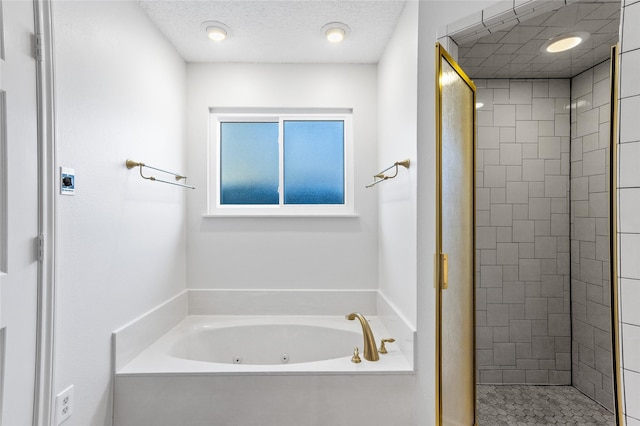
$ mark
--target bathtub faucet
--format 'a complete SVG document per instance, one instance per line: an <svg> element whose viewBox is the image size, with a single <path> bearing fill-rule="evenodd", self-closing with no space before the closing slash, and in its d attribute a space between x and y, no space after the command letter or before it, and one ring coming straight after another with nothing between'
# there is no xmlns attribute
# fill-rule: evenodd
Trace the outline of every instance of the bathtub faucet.
<svg viewBox="0 0 640 426"><path fill-rule="evenodd" d="M379 357L374 336L372 331L367 321L363 315L359 313L351 313L346 315L346 319L351 320L358 318L361 324L363 333L364 341L364 358L369 361L378 361Z"/></svg>

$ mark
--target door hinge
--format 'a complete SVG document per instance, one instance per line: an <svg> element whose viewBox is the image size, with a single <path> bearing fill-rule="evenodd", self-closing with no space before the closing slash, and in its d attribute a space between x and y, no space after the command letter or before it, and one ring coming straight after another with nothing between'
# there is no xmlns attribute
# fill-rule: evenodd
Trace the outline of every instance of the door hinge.
<svg viewBox="0 0 640 426"><path fill-rule="evenodd" d="M34 57L36 61L42 61L43 59L43 50L42 35L40 34L35 34L34 37Z"/></svg>
<svg viewBox="0 0 640 426"><path fill-rule="evenodd" d="M449 282L448 281L448 254L443 253L441 254L440 255L440 285L441 289L445 290L448 289Z"/></svg>
<svg viewBox="0 0 640 426"><path fill-rule="evenodd" d="M43 263L44 259L44 255L45 239L43 234L38 235L38 261Z"/></svg>

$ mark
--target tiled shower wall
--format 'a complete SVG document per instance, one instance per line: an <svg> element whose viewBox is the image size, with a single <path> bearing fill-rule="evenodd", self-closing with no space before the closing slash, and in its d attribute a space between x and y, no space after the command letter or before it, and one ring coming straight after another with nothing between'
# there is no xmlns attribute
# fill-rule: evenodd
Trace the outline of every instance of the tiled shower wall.
<svg viewBox="0 0 640 426"><path fill-rule="evenodd" d="M573 385L587 395L612 411L614 410L611 345L611 307L609 245L609 153L610 131L610 61L599 65L580 74L572 79L571 92L571 176L570 180L571 214L571 253L572 327L573 332L572 369Z"/></svg>
<svg viewBox="0 0 640 426"><path fill-rule="evenodd" d="M619 268L618 273L620 293L620 321L622 344L621 351L623 370L624 394L623 409L627 426L640 426L640 311L639 307L640 297L640 116L640 80L638 76L640 65L640 1L624 0L621 44L619 121L618 170L618 230Z"/></svg>
<svg viewBox="0 0 640 426"><path fill-rule="evenodd" d="M477 183L476 217L477 281L476 311L478 383L571 384L571 363L569 203L570 127L570 80L476 80L478 100L485 105L478 108Z"/></svg>

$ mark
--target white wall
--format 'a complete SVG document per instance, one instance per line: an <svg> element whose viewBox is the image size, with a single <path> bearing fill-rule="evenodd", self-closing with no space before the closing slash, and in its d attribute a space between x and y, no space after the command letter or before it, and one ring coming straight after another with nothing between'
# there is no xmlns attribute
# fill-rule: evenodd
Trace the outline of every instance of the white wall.
<svg viewBox="0 0 640 426"><path fill-rule="evenodd" d="M142 180L136 170L127 170L123 163L128 158L171 170L189 172L185 166L185 65L173 48L150 23L135 1L54 1L53 6L55 35L56 121L58 165L76 169L76 195L57 197L57 304L55 393L75 384L74 413L64 426L111 424L111 332L186 288L185 198L193 195L178 187Z"/></svg>
<svg viewBox="0 0 640 426"><path fill-rule="evenodd" d="M640 224L638 212L640 205L640 126L637 115L640 110L640 90L637 75L640 64L640 34L637 24L640 20L640 1L624 0L623 4L621 48L620 81L618 171L619 186L618 195L618 228L619 260L620 312L622 345L621 354L623 367L624 395L623 409L626 415L626 426L640 426L640 312L637 307L640 297Z"/></svg>
<svg viewBox="0 0 640 426"><path fill-rule="evenodd" d="M438 28L470 15L494 3L494 1L478 0L474 1L420 1L419 6L418 86L418 103L417 164L419 165L417 183L418 202L417 209L417 262L418 266L417 281L417 354L416 367L418 371L417 400L417 416L419 425L435 424L435 298L434 282L435 278L434 262L436 233L436 184L435 169L436 153L435 130L435 55L434 46L437 39Z"/></svg>
<svg viewBox="0 0 640 426"><path fill-rule="evenodd" d="M412 162L410 169L400 168L396 178L376 186L373 190L378 192L379 237L378 256L379 290L409 323L415 327L416 317L416 264L417 236L416 209L417 195L416 191L417 119L417 64L418 2L407 2L392 38L378 64L378 168L382 170L395 162L409 158Z"/></svg>
<svg viewBox="0 0 640 426"><path fill-rule="evenodd" d="M377 141L376 123L377 115L376 65L207 64L191 63L187 68L188 104L188 168L192 183L200 188L188 202L188 287L196 289L377 289L377 192L363 189L376 171ZM353 108L353 129L355 148L355 205L359 218L202 218L206 212L208 115L209 107L328 107Z"/></svg>

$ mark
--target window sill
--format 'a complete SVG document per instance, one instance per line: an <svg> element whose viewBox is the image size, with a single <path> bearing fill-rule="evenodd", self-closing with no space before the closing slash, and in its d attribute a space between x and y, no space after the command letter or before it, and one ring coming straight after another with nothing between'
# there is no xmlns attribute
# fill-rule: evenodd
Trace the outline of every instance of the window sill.
<svg viewBox="0 0 640 426"><path fill-rule="evenodd" d="M220 213L208 213L202 214L202 218L358 218L361 216L357 213L310 213L292 212L288 213L284 212L272 213L232 212L222 212Z"/></svg>

